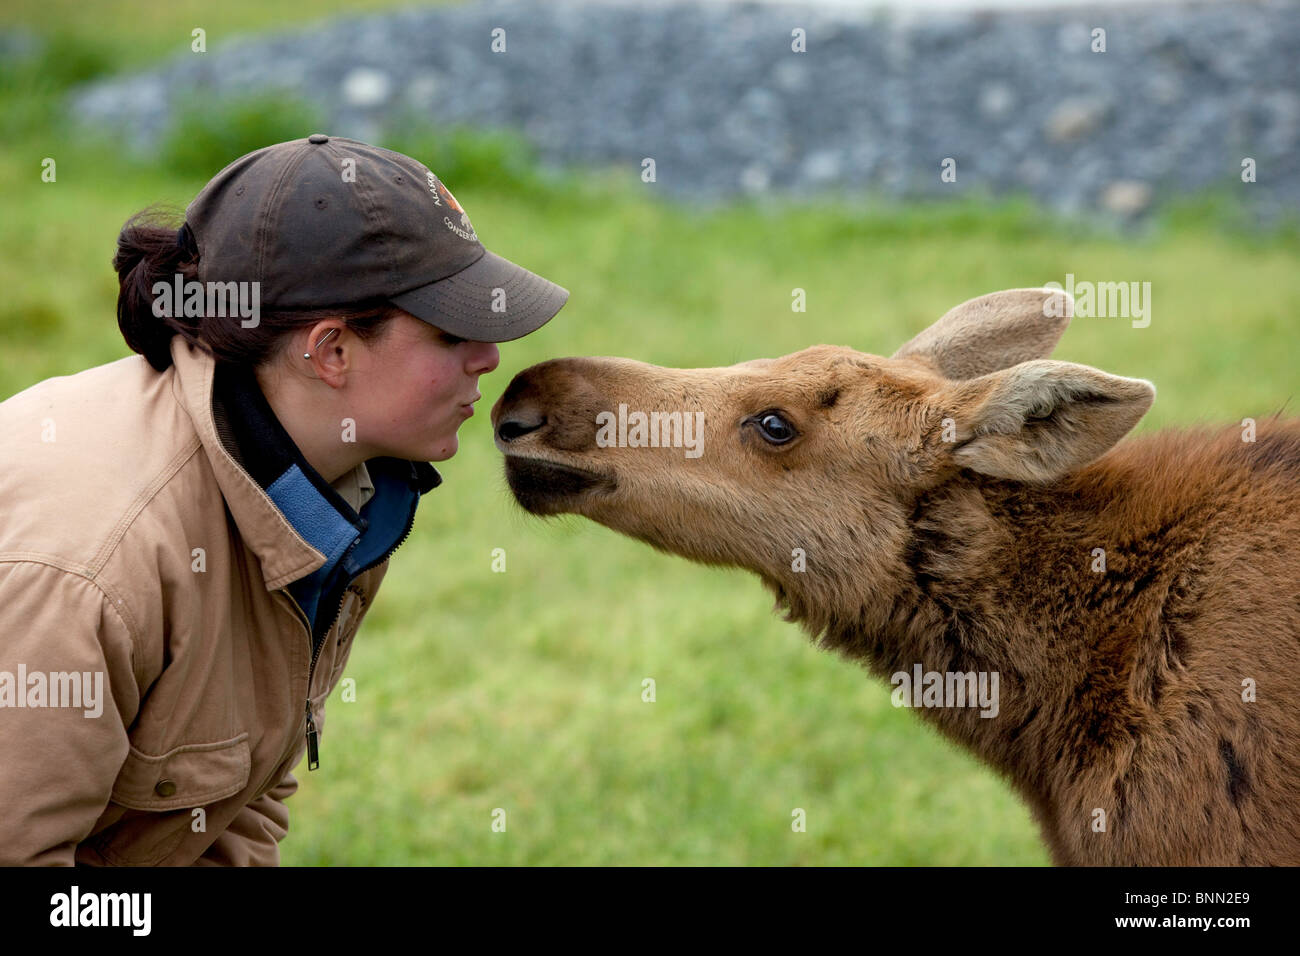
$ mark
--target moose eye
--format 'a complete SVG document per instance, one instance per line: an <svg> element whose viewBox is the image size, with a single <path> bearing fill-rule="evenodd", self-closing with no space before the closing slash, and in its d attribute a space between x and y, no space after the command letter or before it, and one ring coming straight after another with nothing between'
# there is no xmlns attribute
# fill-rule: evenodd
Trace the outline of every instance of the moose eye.
<svg viewBox="0 0 1300 956"><path fill-rule="evenodd" d="M774 412L766 412L754 417L754 421L761 435L770 443L779 445L787 443L795 437L797 433L792 425L783 417L779 414Z"/></svg>

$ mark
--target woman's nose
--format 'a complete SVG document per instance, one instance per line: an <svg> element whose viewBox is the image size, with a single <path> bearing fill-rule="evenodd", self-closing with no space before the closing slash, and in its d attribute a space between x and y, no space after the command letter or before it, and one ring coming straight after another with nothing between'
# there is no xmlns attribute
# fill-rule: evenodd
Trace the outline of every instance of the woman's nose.
<svg viewBox="0 0 1300 956"><path fill-rule="evenodd" d="M471 354L468 370L471 374L481 375L490 373L498 367L500 358L497 344L489 342L477 342Z"/></svg>

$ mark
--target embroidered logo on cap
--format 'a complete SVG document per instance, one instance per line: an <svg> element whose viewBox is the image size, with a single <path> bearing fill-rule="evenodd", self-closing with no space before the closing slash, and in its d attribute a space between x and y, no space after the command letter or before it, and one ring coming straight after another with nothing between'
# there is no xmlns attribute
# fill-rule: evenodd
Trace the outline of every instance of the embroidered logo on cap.
<svg viewBox="0 0 1300 956"><path fill-rule="evenodd" d="M467 215L454 196L436 176L430 171L427 176L429 188L436 205L445 206L456 213L458 217L458 223L453 221L452 216L444 216L443 222L451 231L467 241L478 241L477 235Z"/></svg>

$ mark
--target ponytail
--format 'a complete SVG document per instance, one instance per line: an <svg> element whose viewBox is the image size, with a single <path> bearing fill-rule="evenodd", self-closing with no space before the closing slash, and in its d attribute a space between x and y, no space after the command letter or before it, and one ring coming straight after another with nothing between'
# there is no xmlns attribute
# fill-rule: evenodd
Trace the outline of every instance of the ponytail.
<svg viewBox="0 0 1300 956"><path fill-rule="evenodd" d="M154 285L159 282L172 283L178 273L187 281L195 277L197 270L197 248L188 226L182 223L179 229L169 227L157 210L147 209L128 220L121 231L112 263L118 274L120 286L117 309L118 325L128 346L146 358L155 369L162 372L171 365L170 340L178 332L197 344L197 326L188 324L184 316L157 316L154 311Z"/></svg>
<svg viewBox="0 0 1300 956"><path fill-rule="evenodd" d="M182 282L198 281L199 252L195 236L186 222L174 228L166 213L153 206L128 219L119 236L113 265L118 274L120 287L117 309L118 325L128 346L161 372L171 367L171 338L178 333L219 362L251 368L275 359L290 333L326 319L339 318L360 338L367 341L383 334L390 320L405 313L386 299L378 298L326 307L288 310L261 310L259 325L247 329L222 317L173 315L161 317L154 312L156 282L172 286L178 273ZM168 311L183 313L183 309L176 307Z"/></svg>

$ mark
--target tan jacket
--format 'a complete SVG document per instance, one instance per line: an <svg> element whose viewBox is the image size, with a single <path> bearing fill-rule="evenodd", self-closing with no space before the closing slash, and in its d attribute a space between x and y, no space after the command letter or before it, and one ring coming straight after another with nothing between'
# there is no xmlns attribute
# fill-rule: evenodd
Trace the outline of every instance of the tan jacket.
<svg viewBox="0 0 1300 956"><path fill-rule="evenodd" d="M289 821L284 801L298 786L291 771L306 751L308 707L318 735L324 728L323 702L341 676L356 632L388 568L388 559L353 579L312 666L313 642L306 618L285 587L326 564L217 436L212 406L213 360L178 336L172 342L173 367L159 374L140 355L42 382L0 404L0 864L276 864ZM369 483L363 466L335 485L354 504Z"/></svg>

